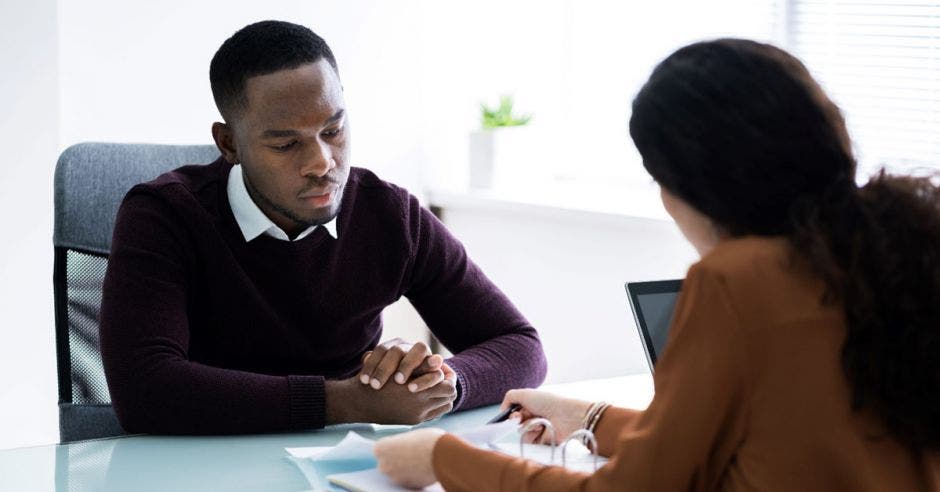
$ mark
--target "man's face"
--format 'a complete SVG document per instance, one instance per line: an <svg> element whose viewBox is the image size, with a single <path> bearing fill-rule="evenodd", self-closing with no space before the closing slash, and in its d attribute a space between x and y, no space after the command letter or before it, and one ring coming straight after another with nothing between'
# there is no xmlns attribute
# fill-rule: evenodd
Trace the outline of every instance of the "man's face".
<svg viewBox="0 0 940 492"><path fill-rule="evenodd" d="M241 164L246 186L255 203L276 224L292 236L312 225L326 223L337 215L349 173L349 136L342 87L336 73L325 59L298 67L250 78L246 82L247 105L230 125L236 157Z"/></svg>

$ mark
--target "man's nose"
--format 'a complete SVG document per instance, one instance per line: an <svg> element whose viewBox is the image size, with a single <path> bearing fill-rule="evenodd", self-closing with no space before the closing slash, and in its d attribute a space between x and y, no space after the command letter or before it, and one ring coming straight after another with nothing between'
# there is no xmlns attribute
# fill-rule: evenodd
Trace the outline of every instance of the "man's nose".
<svg viewBox="0 0 940 492"><path fill-rule="evenodd" d="M336 166L330 147L321 143L316 144L308 147L309 151L304 153L302 162L301 175L305 177L321 177L325 175Z"/></svg>

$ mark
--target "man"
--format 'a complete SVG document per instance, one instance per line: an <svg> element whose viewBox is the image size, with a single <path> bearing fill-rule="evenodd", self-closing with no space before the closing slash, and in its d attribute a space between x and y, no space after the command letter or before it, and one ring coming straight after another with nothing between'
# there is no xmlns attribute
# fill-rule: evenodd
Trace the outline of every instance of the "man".
<svg viewBox="0 0 940 492"><path fill-rule="evenodd" d="M211 131L222 156L210 165L186 166L132 188L119 209L104 288L101 317L101 350L114 408L126 431L158 433L231 433L313 428L344 422L415 423L437 417L449 411L498 402L507 389L540 385L547 365L536 332L468 257L459 242L406 191L348 163L350 128L335 59L325 42L306 27L267 20L242 28L222 45L211 62L210 77L214 98L225 123L214 123ZM381 336L381 311L404 294L444 345L457 355L445 362L422 343L408 344L396 339L377 346Z"/></svg>

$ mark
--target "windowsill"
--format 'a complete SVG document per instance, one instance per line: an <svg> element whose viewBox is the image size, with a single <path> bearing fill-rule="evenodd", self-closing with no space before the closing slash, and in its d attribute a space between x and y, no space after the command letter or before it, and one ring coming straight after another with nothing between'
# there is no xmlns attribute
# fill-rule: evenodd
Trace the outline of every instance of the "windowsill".
<svg viewBox="0 0 940 492"><path fill-rule="evenodd" d="M485 189L432 189L427 193L429 204L443 209L485 211L496 213L524 214L556 219L567 219L608 222L613 224L623 223L624 219L642 219L662 221L672 221L662 206L658 187L654 184L612 183L591 183L583 181L553 181L555 182L531 183L514 188L500 187Z"/></svg>

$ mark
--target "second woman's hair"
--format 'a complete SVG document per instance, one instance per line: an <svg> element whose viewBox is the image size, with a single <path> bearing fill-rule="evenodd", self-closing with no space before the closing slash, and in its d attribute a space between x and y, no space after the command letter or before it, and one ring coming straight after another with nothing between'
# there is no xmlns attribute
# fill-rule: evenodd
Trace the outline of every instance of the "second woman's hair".
<svg viewBox="0 0 940 492"><path fill-rule="evenodd" d="M634 101L629 131L648 171L662 187L701 211L729 235L776 235L788 237L798 256L828 284L827 300L843 303L848 329L842 353L842 365L852 390L854 407L872 409L899 440L915 448L940 448L940 191L926 178L892 177L881 173L860 190L855 183L856 166L844 120L836 105L832 103L799 60L774 46L745 40L724 39L685 46L658 65Z"/></svg>

